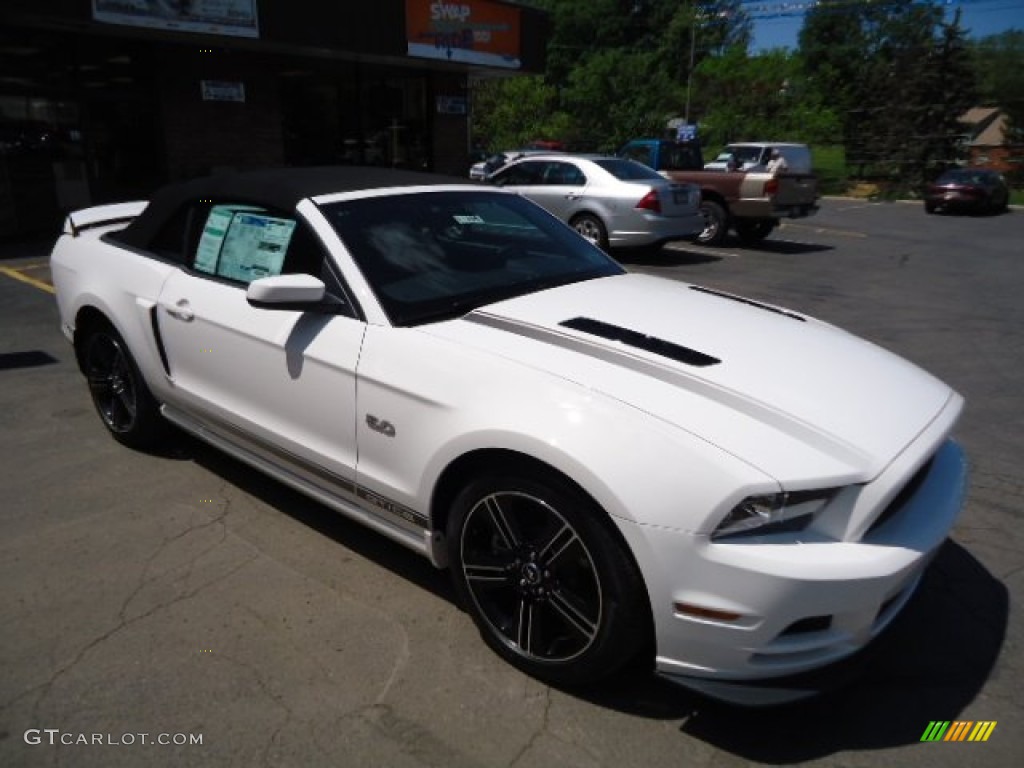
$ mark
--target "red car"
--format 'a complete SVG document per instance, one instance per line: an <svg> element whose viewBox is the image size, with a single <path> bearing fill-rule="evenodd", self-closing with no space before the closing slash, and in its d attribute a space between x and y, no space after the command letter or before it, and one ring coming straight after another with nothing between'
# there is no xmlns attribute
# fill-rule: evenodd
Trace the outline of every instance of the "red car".
<svg viewBox="0 0 1024 768"><path fill-rule="evenodd" d="M955 169L944 172L937 180L926 187L924 198L924 206L927 213L933 213L940 208L944 211L960 210L975 212L1001 212L1007 209L1009 197L1009 188L1002 174L996 171L984 169Z"/></svg>

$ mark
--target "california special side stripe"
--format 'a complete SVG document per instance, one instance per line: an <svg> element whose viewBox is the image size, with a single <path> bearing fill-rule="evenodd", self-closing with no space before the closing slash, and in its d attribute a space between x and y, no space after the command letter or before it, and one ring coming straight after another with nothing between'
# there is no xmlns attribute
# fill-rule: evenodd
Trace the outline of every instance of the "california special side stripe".
<svg viewBox="0 0 1024 768"><path fill-rule="evenodd" d="M204 432L211 433L230 443L240 450L251 453L298 477L302 481L315 485L323 492L342 498L373 514L385 513L403 527L422 531L430 529L429 519L419 512L278 446L206 412L197 418L176 408L164 407L164 414L167 418L188 431L203 437Z"/></svg>

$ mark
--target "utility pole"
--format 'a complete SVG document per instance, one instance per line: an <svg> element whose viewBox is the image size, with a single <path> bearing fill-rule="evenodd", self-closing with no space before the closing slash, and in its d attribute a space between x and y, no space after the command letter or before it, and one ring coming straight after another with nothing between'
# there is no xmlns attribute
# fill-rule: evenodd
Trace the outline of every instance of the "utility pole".
<svg viewBox="0 0 1024 768"><path fill-rule="evenodd" d="M691 88L695 57L695 49L697 20L696 7L694 2L691 24L689 63L687 75L686 96L684 115L684 123L690 125L690 110Z"/></svg>

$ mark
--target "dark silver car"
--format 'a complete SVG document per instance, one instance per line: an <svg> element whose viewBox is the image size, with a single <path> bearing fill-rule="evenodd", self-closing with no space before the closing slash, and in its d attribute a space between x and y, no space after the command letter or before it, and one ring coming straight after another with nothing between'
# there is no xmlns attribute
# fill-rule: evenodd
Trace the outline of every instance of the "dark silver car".
<svg viewBox="0 0 1024 768"><path fill-rule="evenodd" d="M514 189L568 223L587 239L603 248L647 246L695 236L704 228L704 221L699 212L700 190L696 185L669 181L645 165L628 159L599 155L548 155L524 158L511 163L489 177L489 183Z"/></svg>

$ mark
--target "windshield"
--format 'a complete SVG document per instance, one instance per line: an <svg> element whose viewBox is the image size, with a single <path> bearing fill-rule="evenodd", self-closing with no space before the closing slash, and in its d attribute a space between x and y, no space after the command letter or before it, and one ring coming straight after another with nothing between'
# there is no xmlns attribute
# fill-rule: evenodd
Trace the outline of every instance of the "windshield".
<svg viewBox="0 0 1024 768"><path fill-rule="evenodd" d="M460 316L486 304L560 285L622 273L620 265L542 209L519 196L492 191L439 191L366 198L323 205L322 209L355 260L394 326L411 326Z"/></svg>
<svg viewBox="0 0 1024 768"><path fill-rule="evenodd" d="M641 180L652 180L665 181L664 177L649 167L633 160L622 158L598 158L593 160L594 163L620 180L626 181Z"/></svg>
<svg viewBox="0 0 1024 768"><path fill-rule="evenodd" d="M990 174L983 171L961 169L946 171L940 176L936 183L940 185L945 184L970 184L985 185L993 182L995 178L994 174Z"/></svg>
<svg viewBox="0 0 1024 768"><path fill-rule="evenodd" d="M762 147L756 146L730 145L727 150L733 157L736 162L742 165L749 164L759 164L761 161Z"/></svg>

